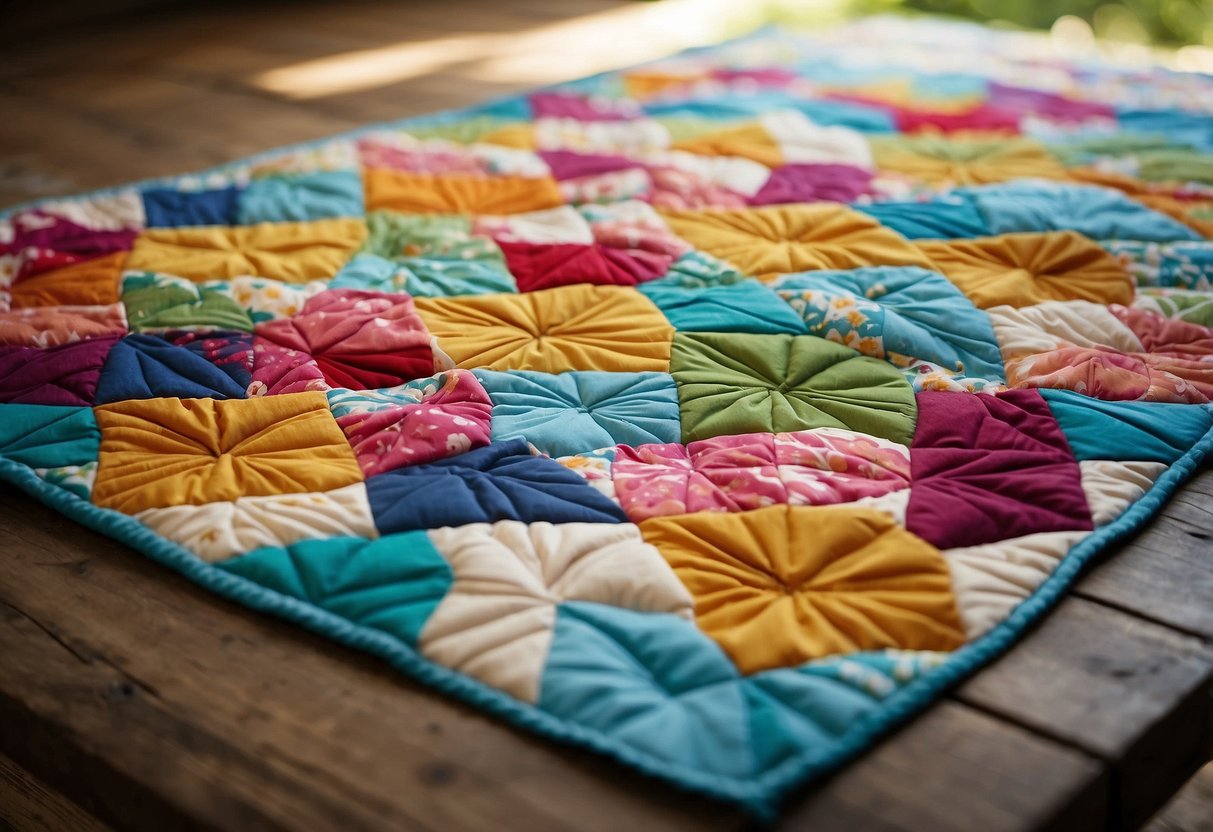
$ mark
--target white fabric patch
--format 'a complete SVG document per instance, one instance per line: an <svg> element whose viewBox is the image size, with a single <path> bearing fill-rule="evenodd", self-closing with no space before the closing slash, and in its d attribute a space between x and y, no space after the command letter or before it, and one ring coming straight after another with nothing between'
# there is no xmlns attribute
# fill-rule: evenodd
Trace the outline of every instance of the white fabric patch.
<svg viewBox="0 0 1213 832"><path fill-rule="evenodd" d="M1087 460L1080 462L1081 484L1091 511L1093 522L1097 527L1105 525L1118 517L1126 508L1144 495L1167 467L1165 463L1142 461Z"/></svg>
<svg viewBox="0 0 1213 832"><path fill-rule="evenodd" d="M55 200L39 203L34 209L69 221L90 229L101 231L117 231L131 229L141 230L146 226L146 220L142 198L139 192L131 190L112 195L88 198Z"/></svg>
<svg viewBox="0 0 1213 832"><path fill-rule="evenodd" d="M702 180L725 188L748 197L756 194L770 177L770 170L765 166L747 158L727 156L707 156L672 150L643 156L642 161L654 167L670 167L693 175Z"/></svg>
<svg viewBox="0 0 1213 832"><path fill-rule="evenodd" d="M875 497L865 497L848 504L848 507L864 507L880 511L889 515L895 522L904 527L906 520L906 515L911 488L905 488L891 492Z"/></svg>
<svg viewBox="0 0 1213 832"><path fill-rule="evenodd" d="M657 121L646 119L627 121L605 121L585 122L573 119L543 118L534 121L534 131L536 146L539 150L565 150L587 153L632 155L650 153L667 149L672 142L668 129Z"/></svg>
<svg viewBox="0 0 1213 832"><path fill-rule="evenodd" d="M853 129L841 126L822 126L815 123L802 113L795 110L776 110L762 115L758 121L777 143L785 164L802 163L833 163L848 164L871 169L873 164L870 144L863 134Z"/></svg>
<svg viewBox="0 0 1213 832"><path fill-rule="evenodd" d="M357 483L333 491L300 494L242 497L234 501L148 509L135 516L153 531L184 546L205 561L216 562L266 546L283 547L303 540L350 536L373 539L377 536L364 483Z"/></svg>
<svg viewBox="0 0 1213 832"><path fill-rule="evenodd" d="M1087 301L1076 300L1072 301L1049 301L1035 305L1018 308L1004 305L987 309L1004 361L1052 351L1060 346L1069 345L1086 348L1104 346L1125 352L1141 352L1144 348L1136 335L1104 306Z"/></svg>
<svg viewBox="0 0 1213 832"><path fill-rule="evenodd" d="M594 242L593 234L589 224L577 210L569 205L551 209L505 216L479 216L474 219L473 234L490 236L499 241L541 244L577 244L588 245Z"/></svg>
<svg viewBox="0 0 1213 832"><path fill-rule="evenodd" d="M424 656L528 702L536 701L557 615L557 604L563 601L595 602L641 611L674 613L690 620L694 604L688 592L656 549L644 542L636 525L502 521L429 530L430 539L451 565L455 581L426 624L418 643Z"/></svg>
<svg viewBox="0 0 1213 832"><path fill-rule="evenodd" d="M1072 546L1089 533L1084 531L1040 533L978 546L952 549L941 552L949 564L956 603L968 640L976 639L1001 622L1049 576Z"/></svg>

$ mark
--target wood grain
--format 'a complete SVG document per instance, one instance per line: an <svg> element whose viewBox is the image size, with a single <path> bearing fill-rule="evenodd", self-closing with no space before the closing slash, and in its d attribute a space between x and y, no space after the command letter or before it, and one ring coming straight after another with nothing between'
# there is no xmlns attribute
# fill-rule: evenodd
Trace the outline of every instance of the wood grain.
<svg viewBox="0 0 1213 832"><path fill-rule="evenodd" d="M1213 666L1207 646L1199 640L1085 600L1067 599L1016 649L958 688L957 699L1107 760L1112 782L1110 814L1131 830L1143 823L1208 759L1213 727L1209 702L1213 692Z"/></svg>
<svg viewBox="0 0 1213 832"><path fill-rule="evenodd" d="M106 832L110 829L58 791L51 788L7 756L0 755L0 828L8 832Z"/></svg>

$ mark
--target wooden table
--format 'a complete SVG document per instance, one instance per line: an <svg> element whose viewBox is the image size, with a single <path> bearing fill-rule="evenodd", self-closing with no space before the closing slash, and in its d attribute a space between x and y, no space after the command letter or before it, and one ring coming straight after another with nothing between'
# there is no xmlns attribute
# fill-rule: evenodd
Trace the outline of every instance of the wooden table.
<svg viewBox="0 0 1213 832"><path fill-rule="evenodd" d="M745 829L753 823L738 810L646 778L598 757L531 737L424 689L366 657L212 596L120 545L72 524L10 488L0 488L0 827L18 829L279 829L586 830ZM567 75L529 63L536 49L566 49L574 75L650 57L686 44L655 37L622 57L615 32L636 31L636 17L657 7L600 0L458 0L416 5L368 1L132 15L75 32L34 36L6 54L0 73L0 204L202 167L292 141L321 137L371 121L456 106ZM1193 480L1146 532L1096 569L1021 644L831 780L795 798L781 824L782 829L982 830L1137 828L1209 758L1213 731L1213 470ZM305 88L309 61L356 53L368 68L367 50L390 59L361 86L316 97ZM1158 830L1209 828L1212 774L1204 774L1153 825Z"/></svg>

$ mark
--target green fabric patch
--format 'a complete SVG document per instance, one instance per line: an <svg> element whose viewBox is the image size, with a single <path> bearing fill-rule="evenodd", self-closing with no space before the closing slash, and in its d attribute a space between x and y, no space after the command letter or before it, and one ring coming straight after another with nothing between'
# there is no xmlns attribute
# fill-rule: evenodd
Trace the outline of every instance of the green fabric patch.
<svg viewBox="0 0 1213 832"><path fill-rule="evenodd" d="M677 333L673 343L671 370L678 387L684 443L729 434L784 432L826 427L854 430L909 445L913 436L917 410L912 389L899 370L887 362L861 355L844 346L814 336Z"/></svg>

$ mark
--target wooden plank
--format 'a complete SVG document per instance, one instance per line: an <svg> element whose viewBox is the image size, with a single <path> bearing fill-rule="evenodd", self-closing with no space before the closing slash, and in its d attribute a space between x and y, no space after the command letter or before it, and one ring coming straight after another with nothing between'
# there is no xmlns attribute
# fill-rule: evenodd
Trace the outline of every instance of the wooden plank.
<svg viewBox="0 0 1213 832"><path fill-rule="evenodd" d="M0 755L0 828L10 832L107 832L110 828L87 813L61 793L51 788L7 756Z"/></svg>
<svg viewBox="0 0 1213 832"><path fill-rule="evenodd" d="M955 694L959 700L1100 757L1109 763L1112 786L1111 820L1121 828L1132 829L1144 822L1208 759L1213 726L1209 704L1213 689L1213 658L1201 641L1089 601L1068 598L1017 648L964 684Z"/></svg>
<svg viewBox="0 0 1213 832"><path fill-rule="evenodd" d="M1109 789L1103 764L1091 757L955 702L942 702L789 809L783 829L795 831L862 830L866 832L974 832L1009 832L1013 830L1080 832L1104 828Z"/></svg>
<svg viewBox="0 0 1213 832"><path fill-rule="evenodd" d="M1213 832L1213 763L1204 767L1164 806L1162 810L1143 827L1143 832Z"/></svg>
<svg viewBox="0 0 1213 832"><path fill-rule="evenodd" d="M503 816L522 829L740 829L747 821L740 811L632 773L604 759L531 737L431 692L375 661L287 624L226 603L116 543L63 520L7 486L0 494L0 600L5 606L0 642L5 671L0 676L0 749L104 820L126 828L346 829L415 828L450 830L495 828Z"/></svg>
<svg viewBox="0 0 1213 832"><path fill-rule="evenodd" d="M1113 557L1100 564L1075 587L1078 594L1213 641L1213 467L1191 480L1162 511L1158 519Z"/></svg>

